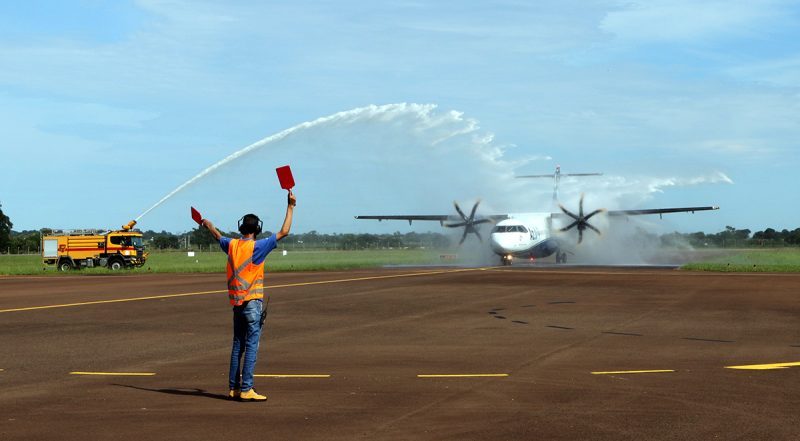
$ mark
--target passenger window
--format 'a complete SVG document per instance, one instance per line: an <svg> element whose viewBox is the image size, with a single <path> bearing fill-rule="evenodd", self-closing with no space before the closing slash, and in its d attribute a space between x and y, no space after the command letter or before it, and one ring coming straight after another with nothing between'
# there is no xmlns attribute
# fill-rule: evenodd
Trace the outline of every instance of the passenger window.
<svg viewBox="0 0 800 441"><path fill-rule="evenodd" d="M111 244L118 245L120 245L122 242L122 237L120 236L112 236L110 239Z"/></svg>

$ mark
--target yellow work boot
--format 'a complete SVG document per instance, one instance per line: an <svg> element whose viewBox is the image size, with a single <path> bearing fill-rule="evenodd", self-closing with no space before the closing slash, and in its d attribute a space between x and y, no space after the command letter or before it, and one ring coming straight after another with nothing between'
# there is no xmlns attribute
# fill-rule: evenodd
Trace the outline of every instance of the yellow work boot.
<svg viewBox="0 0 800 441"><path fill-rule="evenodd" d="M230 389L229 391L228 398L234 400L239 399L241 393L239 389Z"/></svg>
<svg viewBox="0 0 800 441"><path fill-rule="evenodd" d="M242 391L239 396L240 401L266 401L268 396L258 394L254 389L251 389L246 391Z"/></svg>

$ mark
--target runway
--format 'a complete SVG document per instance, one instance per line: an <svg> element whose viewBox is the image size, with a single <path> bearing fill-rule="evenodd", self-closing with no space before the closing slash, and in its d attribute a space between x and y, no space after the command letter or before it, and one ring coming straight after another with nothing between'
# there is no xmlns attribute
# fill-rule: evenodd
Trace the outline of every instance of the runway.
<svg viewBox="0 0 800 441"><path fill-rule="evenodd" d="M798 439L800 435L800 301L800 275L688 273L664 268L535 267L487 268L407 268L321 273L281 273L268 275L269 313L257 368L256 389L270 397L268 403L240 403L225 400L232 317L224 289L224 274L0 278L0 439L121 439L233 439L256 436L271 439L421 439L425 440L624 439L704 440L711 439Z"/></svg>

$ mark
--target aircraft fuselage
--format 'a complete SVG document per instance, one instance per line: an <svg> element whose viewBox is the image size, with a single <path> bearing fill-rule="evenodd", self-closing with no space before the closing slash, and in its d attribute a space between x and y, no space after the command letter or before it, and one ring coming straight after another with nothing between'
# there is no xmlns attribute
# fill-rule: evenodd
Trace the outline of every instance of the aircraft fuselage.
<svg viewBox="0 0 800 441"><path fill-rule="evenodd" d="M498 222L494 227L490 235L490 245L493 252L505 259L510 259L510 256L530 258L543 258L558 252L560 248L558 240L552 236L551 231L552 221L550 213L524 213L526 214L509 215L509 219Z"/></svg>

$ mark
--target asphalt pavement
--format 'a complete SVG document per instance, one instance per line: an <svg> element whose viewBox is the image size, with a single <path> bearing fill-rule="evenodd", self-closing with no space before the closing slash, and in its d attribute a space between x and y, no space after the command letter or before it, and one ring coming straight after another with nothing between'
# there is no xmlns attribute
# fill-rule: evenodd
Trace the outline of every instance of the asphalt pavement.
<svg viewBox="0 0 800 441"><path fill-rule="evenodd" d="M362 439L557 440L598 439L619 440L800 439L800 275L690 273L666 268L538 268L446 268L406 268L320 273L268 274L269 312L257 367L256 390L269 396L267 403L238 403L225 399L232 324L223 274L48 277L0 277L0 440L171 439Z"/></svg>

